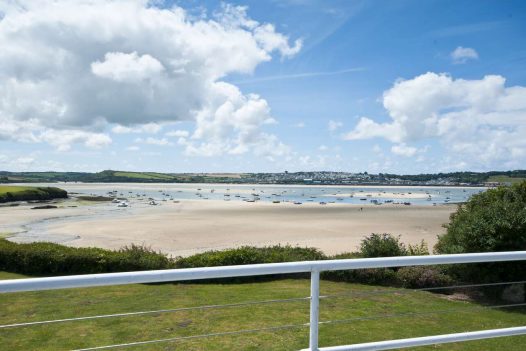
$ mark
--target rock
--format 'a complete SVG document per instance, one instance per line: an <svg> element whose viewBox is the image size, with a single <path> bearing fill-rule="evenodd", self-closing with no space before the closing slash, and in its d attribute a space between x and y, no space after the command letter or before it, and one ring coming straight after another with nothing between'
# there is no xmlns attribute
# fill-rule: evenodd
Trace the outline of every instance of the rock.
<svg viewBox="0 0 526 351"><path fill-rule="evenodd" d="M43 205L45 206L39 206L33 207L30 209L55 209L59 207L52 205Z"/></svg>

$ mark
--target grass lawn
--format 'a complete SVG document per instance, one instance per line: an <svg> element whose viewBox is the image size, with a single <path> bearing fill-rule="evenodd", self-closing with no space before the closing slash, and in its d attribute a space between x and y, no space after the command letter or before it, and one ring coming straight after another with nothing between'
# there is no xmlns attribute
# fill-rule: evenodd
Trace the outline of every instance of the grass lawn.
<svg viewBox="0 0 526 351"><path fill-rule="evenodd" d="M14 186L4 185L0 185L0 195L8 192L15 193L30 190L35 189L35 187L27 186Z"/></svg>
<svg viewBox="0 0 526 351"><path fill-rule="evenodd" d="M320 345L324 346L486 329L526 325L526 311L486 309L468 302L448 300L444 296L423 292L393 293L394 289L321 281L321 295L352 293L356 295L321 299L321 322L401 313L443 311L435 314L408 315L391 318L364 319L320 325ZM286 325L308 323L309 307L308 299L299 301L224 308L194 310L154 314L11 328L0 328L1 350L67 350L129 342ZM309 281L302 279L289 279L270 282L238 284L180 284L136 285L4 294L0 296L0 324L5 324L84 316L185 307L300 297L309 296ZM308 346L308 326L298 328L143 345L124 348L128 350L299 350ZM524 350L526 337L510 337L497 339L419 348L417 350ZM15 279L23 276L0 272L0 279Z"/></svg>

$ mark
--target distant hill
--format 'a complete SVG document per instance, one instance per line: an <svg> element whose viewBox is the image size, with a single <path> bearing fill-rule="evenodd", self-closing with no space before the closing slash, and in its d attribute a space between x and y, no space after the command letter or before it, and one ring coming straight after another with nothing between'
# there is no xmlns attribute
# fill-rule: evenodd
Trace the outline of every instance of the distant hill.
<svg viewBox="0 0 526 351"><path fill-rule="evenodd" d="M148 172L135 172L112 170L106 170L101 172L92 173L84 172L12 172L0 171L0 183L27 183L50 182L80 182L93 183L97 182L106 183L128 182L149 183L244 183L267 184L338 184L345 185L368 184L406 185L487 185L510 184L526 180L526 170L479 172L461 172L409 175L402 175L383 173L376 174L337 172L300 172L268 173L170 173Z"/></svg>
<svg viewBox="0 0 526 351"><path fill-rule="evenodd" d="M0 183L24 183L47 182L88 182L92 183L99 182L108 182L112 183L119 182L160 183L174 183L223 182L228 179L241 179L241 175L237 173L227 174L177 174L150 172L134 172L124 171L107 170L95 173L79 172L12 172L0 171Z"/></svg>

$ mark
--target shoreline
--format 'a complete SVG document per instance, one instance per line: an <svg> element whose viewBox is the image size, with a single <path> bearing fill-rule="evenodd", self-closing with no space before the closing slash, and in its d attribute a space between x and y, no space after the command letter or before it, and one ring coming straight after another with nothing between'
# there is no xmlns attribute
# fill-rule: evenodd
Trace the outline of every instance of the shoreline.
<svg viewBox="0 0 526 351"><path fill-rule="evenodd" d="M142 182L87 182L57 182L55 183L39 182L37 183L9 183L9 185L17 186L21 186L30 184L30 186L36 186L44 184L79 185L109 186L116 185L123 187L127 185L144 186L156 186L161 187L164 185L181 185L190 186L194 185L199 186L228 186L251 187L282 187L305 188L381 188L400 188L417 189L421 188L430 189L434 188L445 189L457 189L461 188L478 189L489 189L485 186L475 185L474 186L468 185L396 185L381 185L383 184L373 185L345 184L338 185L330 184L287 184L259 183L190 183L172 182L168 183Z"/></svg>
<svg viewBox="0 0 526 351"><path fill-rule="evenodd" d="M337 203L322 206L317 203L306 203L299 205L284 202L277 204L266 202L247 203L242 201L196 200L182 200L178 203L167 202L158 207L131 200L129 209L118 209L110 204L93 204L68 207L75 204L75 199L62 201L58 209L44 210L30 210L28 206L20 206L12 208L0 208L0 233L9 225L23 229L8 239L16 242L39 241L51 241L74 247L92 246L110 249L117 249L130 244L146 245L172 256L185 256L209 250L218 250L248 245L253 246L286 245L315 247L327 254L335 254L356 250L363 237L374 232L399 235L405 244L415 244L425 239L431 250L436 240L436 236L444 232L443 224L448 222L449 216L457 207L453 204L433 206L414 205L410 206L390 204L381 206Z"/></svg>

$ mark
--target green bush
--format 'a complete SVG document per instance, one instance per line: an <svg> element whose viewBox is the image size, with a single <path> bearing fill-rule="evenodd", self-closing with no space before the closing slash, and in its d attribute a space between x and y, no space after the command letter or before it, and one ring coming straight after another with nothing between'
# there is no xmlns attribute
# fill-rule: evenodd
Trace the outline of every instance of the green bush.
<svg viewBox="0 0 526 351"><path fill-rule="evenodd" d="M364 254L360 252L342 254L330 257L325 255L317 249L288 246L273 246L260 248L247 246L234 249L218 251L209 251L182 258L170 258L147 247L133 245L114 251L95 248L76 248L50 243L38 243L20 244L0 239L0 270L17 273L40 276L82 274L148 270L178 268L190 268L237 265L302 261L311 261L331 259L363 258ZM410 277L408 272L401 276L400 271L395 268L384 268L382 269L365 269L341 271L323 272L322 278L331 280L367 284L393 286L403 286L413 287L418 284L413 282L434 284L435 280L441 282L446 278L440 275L436 278L425 270L421 277L413 271ZM223 282L259 281L286 277L290 275L281 275L222 279ZM391 241L392 236L385 235L381 237ZM309 273L294 276L308 277ZM375 241L364 239L368 243ZM396 237L395 242L400 244Z"/></svg>
<svg viewBox="0 0 526 351"><path fill-rule="evenodd" d="M411 267L401 267L396 273L397 282L404 288L418 288L416 289L426 288L445 287L454 284L454 279L442 271L440 268L431 266L415 266Z"/></svg>
<svg viewBox="0 0 526 351"><path fill-rule="evenodd" d="M439 237L434 250L438 253L443 254L481 252L516 251L526 250L526 181L507 187L501 187L494 189L490 189L482 193L472 196L468 202L459 206L456 212L451 215L446 234ZM526 279L526 264L522 262L516 262L457 265L451 267L451 272L461 279L476 282L489 282L522 280Z"/></svg>
<svg viewBox="0 0 526 351"><path fill-rule="evenodd" d="M17 273L33 275L60 275L116 272L161 269L173 267L172 261L163 254L155 252L148 248L133 245L117 251L112 251L96 248L74 248L52 243L42 243L44 242L21 244L11 242L0 238L0 270Z"/></svg>
<svg viewBox="0 0 526 351"><path fill-rule="evenodd" d="M177 259L176 264L176 268L184 268L207 267L217 266L240 265L266 263L274 263L299 261L322 260L327 258L320 250L313 248L305 248L289 246L282 246L279 245L259 248L247 246L233 249L218 251L209 251L182 258Z"/></svg>
<svg viewBox="0 0 526 351"><path fill-rule="evenodd" d="M373 233L368 237L364 238L361 242L360 249L361 256L366 258L381 257L386 257L403 256L407 255L407 250L404 244L400 241L400 237L396 237L391 234L383 233L385 234L379 234Z"/></svg>

